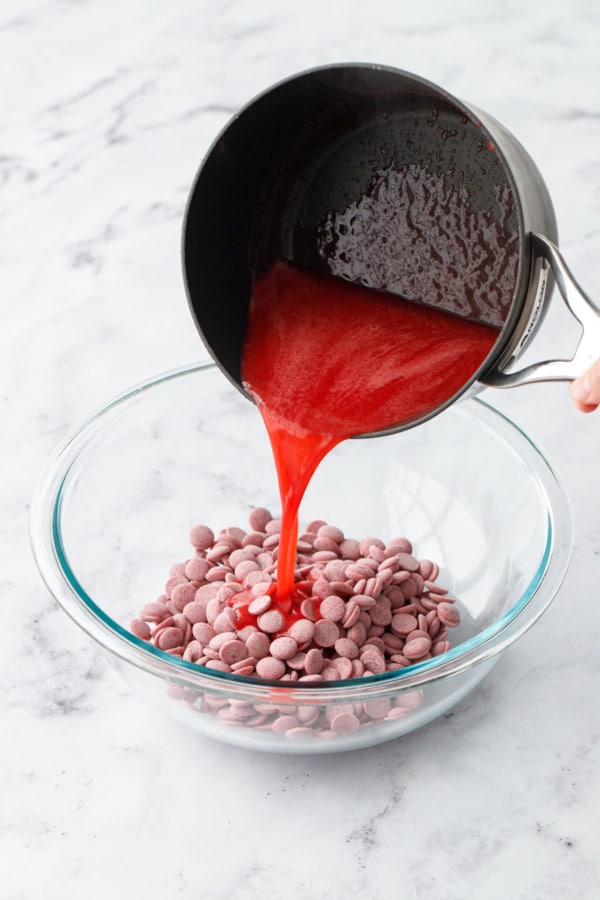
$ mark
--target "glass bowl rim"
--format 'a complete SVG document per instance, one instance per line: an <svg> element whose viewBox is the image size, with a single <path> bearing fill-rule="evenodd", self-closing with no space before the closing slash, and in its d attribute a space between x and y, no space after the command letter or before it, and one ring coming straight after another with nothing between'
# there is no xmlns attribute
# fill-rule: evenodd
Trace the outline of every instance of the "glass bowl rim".
<svg viewBox="0 0 600 900"><path fill-rule="evenodd" d="M548 512L546 541L541 560L528 586L503 616L477 634L440 656L397 670L367 677L328 682L301 683L271 681L207 669L161 650L138 638L106 614L84 590L72 569L63 546L60 526L63 495L70 472L92 438L101 432L112 411L128 406L153 389L218 368L211 362L190 364L155 376L125 391L94 413L60 443L39 475L33 494L30 517L30 540L35 561L46 586L64 611L91 637L114 656L150 674L166 678L179 685L263 702L285 697L287 704L295 699L313 703L416 690L434 682L452 677L498 655L533 625L553 600L567 572L573 544L573 525L569 498L560 478L547 456L519 426L488 403L476 397L461 401L440 415L466 413L480 425L491 427L495 435L503 439L509 434L518 441L521 454L525 453L529 470L546 500ZM560 521L561 539L558 543L552 515Z"/></svg>

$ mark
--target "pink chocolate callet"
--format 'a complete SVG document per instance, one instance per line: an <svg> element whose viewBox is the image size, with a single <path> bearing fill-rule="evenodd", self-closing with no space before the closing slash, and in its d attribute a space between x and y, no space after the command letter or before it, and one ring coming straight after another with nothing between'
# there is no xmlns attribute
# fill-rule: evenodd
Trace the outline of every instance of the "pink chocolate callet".
<svg viewBox="0 0 600 900"><path fill-rule="evenodd" d="M302 616L310 621L315 622L318 616L318 612L319 604L314 602L312 599L306 599L302 601L300 608Z"/></svg>
<svg viewBox="0 0 600 900"><path fill-rule="evenodd" d="M361 614L361 608L357 602L349 601L347 605L346 613L342 621L342 625L345 629L349 629L355 625L359 621Z"/></svg>
<svg viewBox="0 0 600 900"><path fill-rule="evenodd" d="M360 542L354 539L348 539L346 538L340 542L339 549L340 554L344 559L354 561L360 558L361 555Z"/></svg>
<svg viewBox="0 0 600 900"><path fill-rule="evenodd" d="M340 657L334 658L331 664L335 667L339 676L340 680L345 680L351 678L353 673L353 662L355 661L340 655Z"/></svg>
<svg viewBox="0 0 600 900"><path fill-rule="evenodd" d="M285 732L285 737L289 740L302 740L307 737L312 736L313 733L310 727L299 726L294 728L290 729Z"/></svg>
<svg viewBox="0 0 600 900"><path fill-rule="evenodd" d="M404 645L404 638L391 632L385 632L382 639L383 649L390 653L400 651Z"/></svg>
<svg viewBox="0 0 600 900"><path fill-rule="evenodd" d="M381 637L373 636L368 636L366 640L363 645L365 649L369 647L374 647L378 649L382 655L386 650L386 646L385 642Z"/></svg>
<svg viewBox="0 0 600 900"><path fill-rule="evenodd" d="M164 603L158 602L149 602L143 606L140 614L140 618L147 622L157 623L161 621L169 615L168 609Z"/></svg>
<svg viewBox="0 0 600 900"><path fill-rule="evenodd" d="M311 553L313 547L313 543L308 541L303 541L299 539L297 543L297 548L298 558L302 557L307 562L311 561L310 553Z"/></svg>
<svg viewBox="0 0 600 900"><path fill-rule="evenodd" d="M253 675L255 671L255 660L247 661L244 660L238 663L237 663L232 666L232 671L241 676L246 676Z"/></svg>
<svg viewBox="0 0 600 900"><path fill-rule="evenodd" d="M232 542L226 541L217 541L211 549L207 550L206 555L206 559L213 564L222 562L227 555L235 548Z"/></svg>
<svg viewBox="0 0 600 900"><path fill-rule="evenodd" d="M336 641L339 637L339 629L336 623L328 619L321 619L316 622L314 638L316 644L320 647L324 648L333 647Z"/></svg>
<svg viewBox="0 0 600 900"><path fill-rule="evenodd" d="M217 671L226 672L230 672L231 668L228 664L219 659L209 659L205 664L206 668Z"/></svg>
<svg viewBox="0 0 600 900"><path fill-rule="evenodd" d="M318 537L328 539L338 544L344 540L344 534L342 530L335 526L327 524L320 527L317 532Z"/></svg>
<svg viewBox="0 0 600 900"><path fill-rule="evenodd" d="M399 612L394 614L391 620L391 628L392 632L400 636L407 636L411 632L417 628L418 624L417 618L415 616L405 612Z"/></svg>
<svg viewBox="0 0 600 900"><path fill-rule="evenodd" d="M335 663L337 661L337 657L336 660L329 661L324 667L322 671L322 676L325 681L335 681L340 680L340 674Z"/></svg>
<svg viewBox="0 0 600 900"><path fill-rule="evenodd" d="M182 612L186 605L195 599L195 596L198 585L196 582L185 581L187 583L176 585L171 592L171 600L176 609L180 612Z"/></svg>
<svg viewBox="0 0 600 900"><path fill-rule="evenodd" d="M249 635L245 642L248 653L258 659L260 659L267 656L269 652L270 640L267 634L260 632L256 632L250 635Z"/></svg>
<svg viewBox="0 0 600 900"><path fill-rule="evenodd" d="M321 553L322 551L334 553L333 559L337 557L339 549L336 541L326 537L318 536L315 540L313 545L314 549L317 553ZM314 558L319 558L323 559L325 557L317 557L315 554Z"/></svg>
<svg viewBox="0 0 600 900"><path fill-rule="evenodd" d="M322 600L331 595L331 586L328 580L322 577L317 577L312 584L312 590L311 592L313 597L318 598ZM341 598L334 598L338 600Z"/></svg>
<svg viewBox="0 0 600 900"><path fill-rule="evenodd" d="M222 646L229 641L236 639L236 634L234 630L218 633L218 631L210 641L209 644L210 649L217 651L219 651Z"/></svg>
<svg viewBox="0 0 600 900"><path fill-rule="evenodd" d="M256 548L261 548L265 537L265 533L257 531L251 531L246 534L242 541L242 548L250 546Z"/></svg>
<svg viewBox="0 0 600 900"><path fill-rule="evenodd" d="M272 519L270 511L262 507L255 507L250 513L248 520L250 528L254 531L259 532L264 532L267 525Z"/></svg>
<svg viewBox="0 0 600 900"><path fill-rule="evenodd" d="M272 553L267 550L264 550L256 555L256 561L259 566L261 570L265 571L272 566L274 561Z"/></svg>
<svg viewBox="0 0 600 900"><path fill-rule="evenodd" d="M171 598L174 588L181 585L185 585L189 582L185 575L177 574L169 577L165 584L165 593L168 598Z"/></svg>
<svg viewBox="0 0 600 900"><path fill-rule="evenodd" d="M269 535L279 535L281 530L281 518L271 518L265 526L265 532Z"/></svg>
<svg viewBox="0 0 600 900"><path fill-rule="evenodd" d="M320 707L313 705L302 705L297 707L296 711L296 715L300 723L304 725L310 725L318 719L320 714Z"/></svg>
<svg viewBox="0 0 600 900"><path fill-rule="evenodd" d="M434 565L432 561L428 559L421 559L419 562L419 572L422 577L425 581L430 578L434 568Z"/></svg>
<svg viewBox="0 0 600 900"><path fill-rule="evenodd" d="M285 662L270 656L265 656L257 661L256 666L256 673L262 678L269 680L279 680L285 672L286 668Z"/></svg>
<svg viewBox="0 0 600 900"><path fill-rule="evenodd" d="M335 716L331 722L331 730L336 734L340 735L353 733L355 731L360 727L360 720L355 716L353 712L345 712Z"/></svg>
<svg viewBox="0 0 600 900"><path fill-rule="evenodd" d="M306 663L306 651L299 651L293 656L285 660L286 661L288 668L294 670L304 672Z"/></svg>
<svg viewBox="0 0 600 900"><path fill-rule="evenodd" d="M391 605L389 599L385 597L379 597L374 604L369 610L370 617L373 624L385 626L389 625L392 621L392 616Z"/></svg>
<svg viewBox="0 0 600 900"><path fill-rule="evenodd" d="M255 597L248 605L248 612L253 615L260 616L268 611L272 604L272 597L268 594L262 593Z"/></svg>
<svg viewBox="0 0 600 900"><path fill-rule="evenodd" d="M207 623L203 622L199 622L192 626L192 632L195 639L201 644L205 645L209 643L214 637L216 633L213 627Z"/></svg>
<svg viewBox="0 0 600 900"><path fill-rule="evenodd" d="M389 713L391 704L390 700L387 698L378 698L373 700L363 702L363 707L364 711L370 718L377 719L383 719Z"/></svg>
<svg viewBox="0 0 600 900"><path fill-rule="evenodd" d="M343 703L339 702L327 706L325 710L325 717L330 724L338 715L354 713L354 706L350 703Z"/></svg>
<svg viewBox="0 0 600 900"><path fill-rule="evenodd" d="M290 626L289 630L289 634L300 646L309 642L313 639L315 631L315 626L313 622L307 619L299 619Z"/></svg>
<svg viewBox="0 0 600 900"><path fill-rule="evenodd" d="M417 660L424 656L431 648L432 643L430 637L421 637L411 638L410 635L404 647L403 655L411 660Z"/></svg>
<svg viewBox="0 0 600 900"><path fill-rule="evenodd" d="M324 664L323 651L319 648L315 647L310 649L306 652L305 663L305 670L308 675L315 675L320 674Z"/></svg>
<svg viewBox="0 0 600 900"><path fill-rule="evenodd" d="M308 523L306 527L306 532L312 534L317 535L320 528L326 526L327 522L319 519L315 519Z"/></svg>
<svg viewBox="0 0 600 900"><path fill-rule="evenodd" d="M429 635L433 640L438 633L441 629L441 623L435 612L435 618L434 618L428 622L428 631Z"/></svg>
<svg viewBox="0 0 600 900"><path fill-rule="evenodd" d="M373 577L374 570L360 561L349 564L346 570L346 577L358 581L364 579L365 585L369 579Z"/></svg>
<svg viewBox="0 0 600 900"><path fill-rule="evenodd" d="M374 648L371 650L366 650L361 653L360 660L366 669L373 674L382 674L385 670L385 656Z"/></svg>
<svg viewBox="0 0 600 900"><path fill-rule="evenodd" d="M448 627L457 627L460 623L460 613L454 604L442 600L437 607L437 614L442 624Z"/></svg>
<svg viewBox="0 0 600 900"><path fill-rule="evenodd" d="M130 624L130 631L138 638L146 641L150 639L151 635L151 630L148 624L140 618L134 618Z"/></svg>
<svg viewBox="0 0 600 900"><path fill-rule="evenodd" d="M215 596L206 603L206 619L209 624L213 624L221 611L225 608L225 604L222 604Z"/></svg>
<svg viewBox="0 0 600 900"><path fill-rule="evenodd" d="M364 663L360 659L352 660L352 678L359 678L363 676L365 669Z"/></svg>
<svg viewBox="0 0 600 900"><path fill-rule="evenodd" d="M367 635L367 630L365 626L361 621L356 621L348 630L346 636L360 646L365 642Z"/></svg>
<svg viewBox="0 0 600 900"><path fill-rule="evenodd" d="M215 598L219 589L219 585L212 583L206 583L199 586L195 594L195 599L199 601L206 602Z"/></svg>
<svg viewBox="0 0 600 900"><path fill-rule="evenodd" d="M196 556L188 560L185 566L185 576L191 581L201 582L204 578L210 567L209 563L204 557Z"/></svg>
<svg viewBox="0 0 600 900"><path fill-rule="evenodd" d="M340 559L335 559L326 563L323 569L323 576L329 583L342 581L345 577L345 573L347 561Z"/></svg>
<svg viewBox="0 0 600 900"><path fill-rule="evenodd" d="M246 646L241 640L233 639L222 644L219 651L219 655L222 661L230 665L232 665L248 658L248 654Z"/></svg>
<svg viewBox="0 0 600 900"><path fill-rule="evenodd" d="M346 637L344 638L340 638L336 641L334 646L337 654L350 660L357 658L359 655L359 646L354 641Z"/></svg>
<svg viewBox="0 0 600 900"><path fill-rule="evenodd" d="M206 604L200 601L194 600L186 604L183 610L183 614L192 626L196 624L206 622Z"/></svg>
<svg viewBox="0 0 600 900"><path fill-rule="evenodd" d="M197 663L202 656L202 648L200 643L195 640L191 640L186 646L184 651L183 658L187 661Z"/></svg>
<svg viewBox="0 0 600 900"><path fill-rule="evenodd" d="M285 661L295 656L298 650L298 645L294 638L287 636L282 636L274 639L270 646L270 654L277 659Z"/></svg>
<svg viewBox="0 0 600 900"><path fill-rule="evenodd" d="M189 541L194 548L198 550L205 550L211 547L214 541L214 533L208 526L199 524L192 527L189 533Z"/></svg>
<svg viewBox="0 0 600 900"><path fill-rule="evenodd" d="M360 548L363 556L367 557L369 554L370 547L374 546L384 550L385 546L384 542L380 538L368 536L360 540Z"/></svg>
<svg viewBox="0 0 600 900"><path fill-rule="evenodd" d="M160 632L156 638L156 643L159 648L164 651L172 650L177 647L181 646L184 636L183 631L179 628L171 626L164 629Z"/></svg>
<svg viewBox="0 0 600 900"><path fill-rule="evenodd" d="M437 609L437 604L430 599L430 595L422 595L419 602L424 609L428 612ZM438 601L442 598L438 597Z"/></svg>
<svg viewBox="0 0 600 900"><path fill-rule="evenodd" d="M257 618L258 626L263 632L270 633L275 633L281 630L284 624L284 615L277 609L269 609Z"/></svg>
<svg viewBox="0 0 600 900"><path fill-rule="evenodd" d="M396 572L399 568L400 564L397 556L395 555L393 556L387 556L380 564L378 570L379 573L383 572L388 571Z"/></svg>
<svg viewBox="0 0 600 900"><path fill-rule="evenodd" d="M214 566L210 569L205 577L207 582L220 582L225 581L228 574L230 570L225 566L219 564L219 565Z"/></svg>
<svg viewBox="0 0 600 900"><path fill-rule="evenodd" d="M238 548L231 552L228 559L228 565L234 569L240 563L244 561L254 561L256 555L246 548Z"/></svg>
<svg viewBox="0 0 600 900"><path fill-rule="evenodd" d="M414 572L418 572L419 568L419 562L415 557L408 553L399 553L397 556L399 567L403 569L412 573Z"/></svg>
<svg viewBox="0 0 600 900"><path fill-rule="evenodd" d="M406 580L402 582L401 587L402 592L406 600L411 600L417 597L419 593L419 589L417 584L412 576Z"/></svg>
<svg viewBox="0 0 600 900"><path fill-rule="evenodd" d="M374 544L369 547L368 556L376 561L381 564L386 558L386 554L384 549Z"/></svg>
<svg viewBox="0 0 600 900"><path fill-rule="evenodd" d="M280 716L273 722L272 727L273 731L282 734L291 729L298 727L299 721L295 716L287 715Z"/></svg>
<svg viewBox="0 0 600 900"><path fill-rule="evenodd" d="M346 604L343 599L335 595L327 595L322 601L320 607L320 614L322 618L327 619L333 622L340 622L344 617L346 610Z"/></svg>
<svg viewBox="0 0 600 900"><path fill-rule="evenodd" d="M260 570L259 564L254 560L246 559L237 564L234 571L237 580L243 582L247 575L248 575L252 572Z"/></svg>
<svg viewBox="0 0 600 900"><path fill-rule="evenodd" d="M321 564L326 563L337 560L337 555L334 551L330 550L314 550L312 557L312 561Z"/></svg>
<svg viewBox="0 0 600 900"><path fill-rule="evenodd" d="M406 537L395 537L389 541L386 547L386 552L393 554L403 553L412 554L413 552L413 548L411 543Z"/></svg>
<svg viewBox="0 0 600 900"><path fill-rule="evenodd" d="M217 614L213 622L213 626L216 632L221 633L230 631L235 629L236 621L236 613L231 607L227 607Z"/></svg>
<svg viewBox="0 0 600 900"><path fill-rule="evenodd" d="M448 590L444 588L440 585L430 580L425 579L424 583L424 587L430 594L444 596L448 594Z"/></svg>

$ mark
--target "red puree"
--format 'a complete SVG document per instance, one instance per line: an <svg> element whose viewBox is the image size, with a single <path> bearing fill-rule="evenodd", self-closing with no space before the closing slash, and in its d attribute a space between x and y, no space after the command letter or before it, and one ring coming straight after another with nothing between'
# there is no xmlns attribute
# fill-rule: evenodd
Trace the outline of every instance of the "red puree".
<svg viewBox="0 0 600 900"><path fill-rule="evenodd" d="M281 493L282 514L277 591L280 605L289 613L293 605L299 504L311 477L323 457L338 443L352 436L379 431L421 417L449 399L468 381L491 350L499 331L494 328L338 279L278 262L257 283L252 296L242 362L242 379L262 413L271 442Z"/></svg>

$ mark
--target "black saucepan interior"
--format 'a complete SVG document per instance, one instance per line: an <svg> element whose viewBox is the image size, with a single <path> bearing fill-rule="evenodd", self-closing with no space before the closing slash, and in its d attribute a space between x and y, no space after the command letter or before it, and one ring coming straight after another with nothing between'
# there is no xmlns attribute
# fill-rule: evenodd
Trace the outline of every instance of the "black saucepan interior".
<svg viewBox="0 0 600 900"><path fill-rule="evenodd" d="M241 355L252 284L276 259L281 258L502 327L515 297L521 242L519 200L505 160L475 116L439 89L404 72L364 66L332 67L307 73L277 85L241 111L218 138L200 170L189 201L184 230L184 268L192 311L205 341L222 369L239 385Z"/></svg>

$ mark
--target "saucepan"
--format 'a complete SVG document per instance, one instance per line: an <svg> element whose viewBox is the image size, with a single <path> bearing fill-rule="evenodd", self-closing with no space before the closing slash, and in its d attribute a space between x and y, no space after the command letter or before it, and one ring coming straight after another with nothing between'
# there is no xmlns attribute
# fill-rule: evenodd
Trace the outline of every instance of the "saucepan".
<svg viewBox="0 0 600 900"><path fill-rule="evenodd" d="M277 260L284 260L495 326L499 335L488 356L459 391L423 418L436 414L463 395L472 395L486 386L509 387L539 381L576 379L600 353L600 312L575 281L558 249L557 223L549 192L533 160L516 138L492 116L450 95L447 91L416 75L390 67L355 63L331 65L301 72L267 89L237 113L216 139L195 176L184 219L182 250L184 277L191 311L199 332L218 366L242 393L241 356L253 283ZM555 285L583 332L572 358L544 361L519 369L516 363L540 327Z"/></svg>

